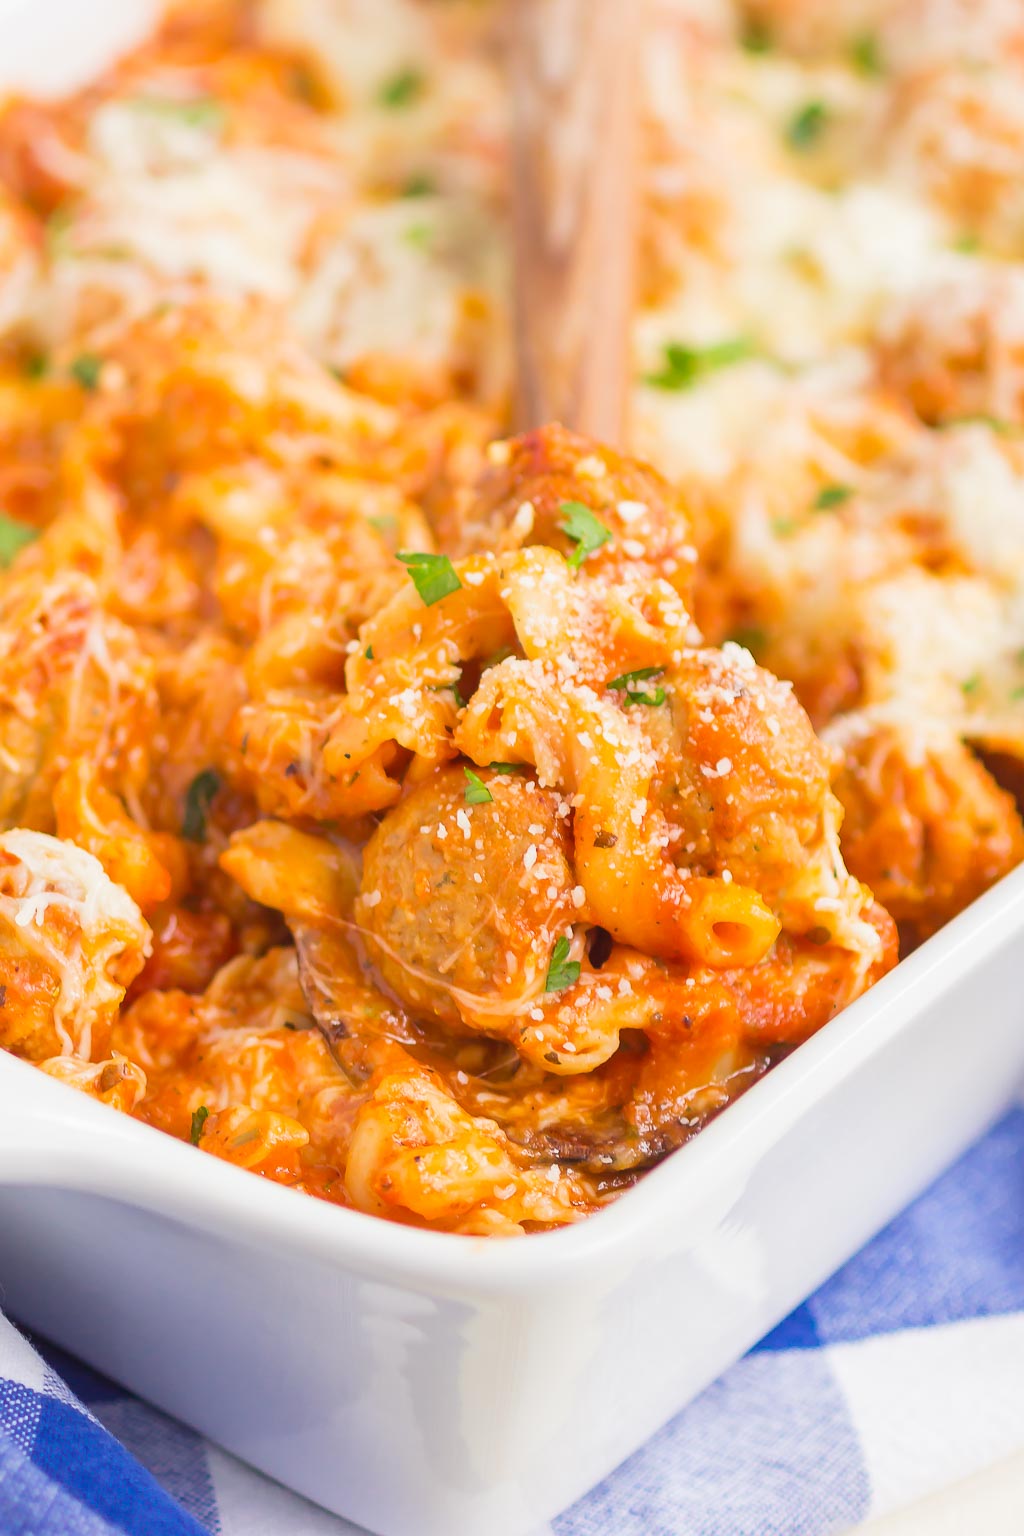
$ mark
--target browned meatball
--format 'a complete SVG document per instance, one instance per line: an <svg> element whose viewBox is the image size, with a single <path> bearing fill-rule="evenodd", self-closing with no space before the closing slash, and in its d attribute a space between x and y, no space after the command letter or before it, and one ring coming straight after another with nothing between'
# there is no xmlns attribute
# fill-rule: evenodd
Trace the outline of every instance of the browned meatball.
<svg viewBox="0 0 1024 1536"><path fill-rule="evenodd" d="M570 862L569 807L556 792L544 790L520 773L504 774L474 767L470 770L492 798L484 803L467 803L482 797L462 765L446 767L415 789L385 817L365 849L362 890L356 904L357 919L381 943L369 945L382 976L407 1006L452 1025L469 1019L480 1028L474 999L482 998L485 1008L521 997L544 978L554 943L578 914L573 903L574 878ZM504 1033L500 1016L496 1013L494 1034Z"/></svg>
<svg viewBox="0 0 1024 1536"><path fill-rule="evenodd" d="M526 509L528 525L522 534L526 543L550 545L568 555L574 546L564 530L567 504L582 503L612 535L612 539L590 555L588 569L615 572L625 561L649 563L651 573L669 580L686 602L692 595L694 560L692 521L678 493L650 466L620 455L608 447L552 424L493 447L490 465L479 480L451 503L447 515L437 517L442 546L462 553L494 548L495 539Z"/></svg>

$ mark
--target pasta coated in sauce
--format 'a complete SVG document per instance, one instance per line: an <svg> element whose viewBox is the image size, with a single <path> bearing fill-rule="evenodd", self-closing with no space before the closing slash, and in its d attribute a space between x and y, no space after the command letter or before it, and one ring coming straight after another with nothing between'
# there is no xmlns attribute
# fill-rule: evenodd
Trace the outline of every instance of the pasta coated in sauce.
<svg viewBox="0 0 1024 1536"><path fill-rule="evenodd" d="M821 190L854 183L879 109L891 127L885 175L911 245L958 221L1004 258L1016 237L999 176L966 178L926 146L969 120L975 157L1016 128L1001 96L979 117L956 63L922 76L903 58L922 0L877 23L889 79L851 65L831 10L794 4L654 6L639 349L638 440L671 476L553 426L510 440L499 94L488 6L381 3L379 78L350 67L317 2L242 4L175 7L160 35L94 86L55 105L14 100L0 114L0 819L0 1043L56 1078L236 1165L320 1198L405 1223L476 1235L509 1235L574 1222L614 1197L896 963L896 918L913 944L1024 855L1024 832L1006 781L1018 742L1006 520L985 534L959 513L963 476L1006 490L1024 470L1014 434L961 418L1016 415L1015 268L937 270L910 293L857 293L816 223L822 197L857 229L865 199ZM796 226L785 262L745 228L744 187L768 206L786 184ZM834 66L836 101L800 101L765 137L773 50L782 84ZM950 616L978 665L952 681L939 656ZM756 284L776 271L785 338ZM665 338L701 311L720 333ZM828 336L841 362L808 356L806 337ZM864 250L857 278L889 267Z"/></svg>

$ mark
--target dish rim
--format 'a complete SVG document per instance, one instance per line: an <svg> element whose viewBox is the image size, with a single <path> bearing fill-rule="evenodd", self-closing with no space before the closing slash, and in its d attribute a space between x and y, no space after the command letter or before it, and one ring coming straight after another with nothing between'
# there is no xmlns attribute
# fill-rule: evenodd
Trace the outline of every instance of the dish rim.
<svg viewBox="0 0 1024 1536"><path fill-rule="evenodd" d="M262 1248L270 1243L323 1262L400 1286L484 1295L530 1292L585 1271L592 1282L596 1263L650 1247L666 1210L696 1214L747 1178L752 1158L769 1149L796 1109L814 1102L888 1045L898 1031L911 1025L953 979L963 979L1024 926L1024 870L1023 866L1012 871L731 1103L712 1122L606 1207L570 1226L503 1240L424 1230L331 1203L265 1180L207 1154L197 1163L194 1149L167 1133L88 1098L70 1086L48 1078L30 1063L0 1050L0 1100L7 1076L22 1083L0 1147L0 1186L69 1188L134 1205ZM19 1168L18 1152L38 1161Z"/></svg>

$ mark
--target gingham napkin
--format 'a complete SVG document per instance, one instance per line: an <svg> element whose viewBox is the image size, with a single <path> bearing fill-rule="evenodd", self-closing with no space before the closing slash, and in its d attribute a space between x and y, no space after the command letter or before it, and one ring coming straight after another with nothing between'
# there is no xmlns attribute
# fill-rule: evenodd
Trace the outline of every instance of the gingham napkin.
<svg viewBox="0 0 1024 1536"><path fill-rule="evenodd" d="M869 1515L884 1514L1000 1461L1024 1447L1024 1109L1015 1109L926 1194L815 1295L596 1490L555 1521L548 1536L817 1536L846 1530ZM314 1508L48 1345L28 1341L0 1318L0 1534L6 1536L343 1536L356 1528Z"/></svg>

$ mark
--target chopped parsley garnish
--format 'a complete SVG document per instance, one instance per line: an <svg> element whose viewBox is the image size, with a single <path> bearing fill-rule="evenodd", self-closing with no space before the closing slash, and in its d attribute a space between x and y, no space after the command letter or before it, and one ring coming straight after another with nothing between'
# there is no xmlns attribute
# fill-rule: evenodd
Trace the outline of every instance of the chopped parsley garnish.
<svg viewBox="0 0 1024 1536"><path fill-rule="evenodd" d="M785 538L790 536L797 530L797 524L794 519L786 517L780 517L771 520L771 530L778 537Z"/></svg>
<svg viewBox="0 0 1024 1536"><path fill-rule="evenodd" d="M829 484L820 489L813 502L813 511L825 511L830 510L841 505L851 498L854 493L852 486L842 484Z"/></svg>
<svg viewBox="0 0 1024 1536"><path fill-rule="evenodd" d="M190 1129L190 1141L193 1146L199 1146L203 1128L210 1112L206 1105L202 1105L192 1113Z"/></svg>
<svg viewBox="0 0 1024 1536"><path fill-rule="evenodd" d="M450 682L430 686L427 691L436 692L450 692L453 696L455 704L458 709L464 708L467 702L462 695L459 684L461 679L461 673L460 677Z"/></svg>
<svg viewBox="0 0 1024 1536"><path fill-rule="evenodd" d="M760 650L764 650L768 643L768 636L764 630L756 626L738 627L726 637L726 640L743 647L754 655Z"/></svg>
<svg viewBox="0 0 1024 1536"><path fill-rule="evenodd" d="M0 513L0 568L6 569L23 547L32 542L40 535L38 530Z"/></svg>
<svg viewBox="0 0 1024 1536"><path fill-rule="evenodd" d="M103 364L102 359L91 353L81 353L70 363L70 373L83 389L90 392L94 391L98 386Z"/></svg>
<svg viewBox="0 0 1024 1536"><path fill-rule="evenodd" d="M965 696L971 696L978 692L981 686L981 679L979 675L975 674L961 682L961 690Z"/></svg>
<svg viewBox="0 0 1024 1536"><path fill-rule="evenodd" d="M31 354L24 359L22 366L23 375L28 379L37 380L45 376L49 368L49 360L45 353L37 352Z"/></svg>
<svg viewBox="0 0 1024 1536"><path fill-rule="evenodd" d="M201 842L205 840L207 816L210 806L221 786L220 776L213 769L206 769L197 774L190 784L186 793L182 830L182 837L193 842Z"/></svg>
<svg viewBox="0 0 1024 1536"><path fill-rule="evenodd" d="M317 77L310 66L300 61L295 63L289 71L289 86L292 93L299 99L311 105L318 105L323 94L318 84Z"/></svg>
<svg viewBox="0 0 1024 1536"><path fill-rule="evenodd" d="M467 767L463 767L467 783L464 796L467 805L474 805L490 803L493 801L493 796L488 788L477 774Z"/></svg>
<svg viewBox="0 0 1024 1536"><path fill-rule="evenodd" d="M564 936L556 941L552 951L545 983L545 992L549 993L563 990L575 984L579 978L581 968L580 961L569 961L570 941Z"/></svg>
<svg viewBox="0 0 1024 1536"><path fill-rule="evenodd" d="M407 243L415 248L424 249L428 247L431 241L434 231L432 226L421 221L407 226L403 233L403 238Z"/></svg>
<svg viewBox="0 0 1024 1536"><path fill-rule="evenodd" d="M67 246L73 219L71 208L66 204L61 204L48 217L45 227L45 241L48 254L52 257L62 254Z"/></svg>
<svg viewBox="0 0 1024 1536"><path fill-rule="evenodd" d="M364 652L364 658L372 661L374 658L374 654L372 645L368 645Z"/></svg>
<svg viewBox="0 0 1024 1536"><path fill-rule="evenodd" d="M378 98L381 105L393 109L402 108L412 105L423 94L425 83L423 75L416 69L409 67L398 72L383 83L380 88Z"/></svg>
<svg viewBox="0 0 1024 1536"><path fill-rule="evenodd" d="M753 346L748 338L736 337L701 347L672 342L665 345L663 366L659 371L646 375L645 381L648 385L666 390L683 391L693 387L707 376L719 370L749 358L753 352Z"/></svg>
<svg viewBox="0 0 1024 1536"><path fill-rule="evenodd" d="M884 73L884 64L877 35L869 32L865 32L856 37L851 44L850 59L853 66L864 77L878 77Z"/></svg>
<svg viewBox="0 0 1024 1536"><path fill-rule="evenodd" d="M506 762L493 762L488 765L491 772L504 775L508 775L520 772L525 765Z"/></svg>
<svg viewBox="0 0 1024 1536"><path fill-rule="evenodd" d="M437 190L436 185L430 177L423 173L417 173L410 176L404 184L400 192L403 197L412 198L431 195Z"/></svg>
<svg viewBox="0 0 1024 1536"><path fill-rule="evenodd" d="M957 236L952 243L952 249L958 253L969 254L976 253L980 248L980 238L976 232L967 231Z"/></svg>
<svg viewBox="0 0 1024 1536"><path fill-rule="evenodd" d="M165 97L139 97L134 104L141 109L210 133L218 133L224 124L225 112L223 103L215 98L206 96L187 99L176 99Z"/></svg>
<svg viewBox="0 0 1024 1536"><path fill-rule="evenodd" d="M426 606L431 606L461 588L462 584L449 557L422 552L398 552L396 558L408 568L410 576L420 597Z"/></svg>
<svg viewBox="0 0 1024 1536"><path fill-rule="evenodd" d="M741 45L747 53L758 55L770 52L774 45L770 29L763 20L756 18L750 18L743 30L741 41Z"/></svg>
<svg viewBox="0 0 1024 1536"><path fill-rule="evenodd" d="M557 525L577 547L567 558L567 564L577 569L587 557L611 539L611 531L582 503L575 501L563 501L559 509L564 515L564 521Z"/></svg>
<svg viewBox="0 0 1024 1536"><path fill-rule="evenodd" d="M608 689L625 692L628 702L660 707L665 701L666 697L664 689L658 685L652 694L640 688L640 684L660 674L664 669L659 666L639 669L620 675L607 683Z"/></svg>
<svg viewBox="0 0 1024 1536"><path fill-rule="evenodd" d="M984 425L999 436L1014 436L1021 430L1015 423L986 413L974 413L947 417L937 424L940 430L944 430L961 426Z"/></svg>
<svg viewBox="0 0 1024 1536"><path fill-rule="evenodd" d="M787 141L792 148L802 151L813 147L821 136L827 124L829 114L828 109L823 102L816 100L807 103L791 118L786 128L785 134Z"/></svg>

